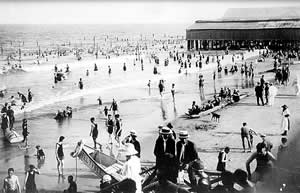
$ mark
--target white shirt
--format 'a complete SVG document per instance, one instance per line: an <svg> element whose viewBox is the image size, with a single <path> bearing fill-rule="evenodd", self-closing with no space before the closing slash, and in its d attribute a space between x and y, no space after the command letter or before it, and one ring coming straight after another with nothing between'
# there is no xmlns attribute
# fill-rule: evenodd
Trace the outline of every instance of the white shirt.
<svg viewBox="0 0 300 193"><path fill-rule="evenodd" d="M124 164L122 171L122 175L126 178L128 178L134 180L136 182L136 186L137 190L136 193L141 193L141 176L139 174L141 171L141 165L140 160L137 156L133 155L135 156L131 156L131 158L127 161Z"/></svg>
<svg viewBox="0 0 300 193"><path fill-rule="evenodd" d="M278 89L273 85L269 87L269 95L273 97L275 97L277 95Z"/></svg>

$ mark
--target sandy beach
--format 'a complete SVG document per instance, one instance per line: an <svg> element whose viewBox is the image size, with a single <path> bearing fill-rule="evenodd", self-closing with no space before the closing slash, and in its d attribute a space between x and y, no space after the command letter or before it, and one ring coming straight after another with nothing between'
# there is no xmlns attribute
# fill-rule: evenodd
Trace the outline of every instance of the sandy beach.
<svg viewBox="0 0 300 193"><path fill-rule="evenodd" d="M259 133L263 133L276 145L273 149L275 154L280 140L280 106L287 103L292 113L297 111L299 100L291 94L294 89L289 86L279 88L279 94L273 107L266 106L262 107L256 105L253 87L264 71L270 70L273 66L271 57L264 62L255 62L259 54L259 49L253 52L243 51L232 51L221 60L221 65L231 67L233 53L239 66L245 62L253 62L255 75L253 79L243 77L239 73L225 75L223 71L217 75L215 86L218 93L223 86L239 89L241 93L247 93L249 96L238 103L227 107L217 112L221 115L220 123L210 122L210 115L195 119L187 119L182 116L190 108L193 100L201 104L198 82L200 72L204 77L205 81L204 89L206 98L211 98L214 93L214 83L212 76L217 67L216 55L222 56L224 51L205 51L201 53L215 61L204 65L201 70L195 66L196 57L191 60L192 64L191 68L183 69L181 74L178 74L179 65L169 57L169 50L162 50L157 44L140 55L144 60L144 70L141 70L141 63L137 60L135 55L114 56L109 59L103 58L96 59L88 55L81 61L74 61L74 57L54 57L52 61L42 63L40 66L29 64L24 65L25 72L9 74L0 77L1 81L11 86L8 90L8 96L13 95L20 90L24 92L30 87L34 94L34 103L27 106L24 111L16 110L16 118L15 129L21 134L21 119L25 117L28 121L30 134L29 139L30 149L22 150L16 145L7 144L1 132L0 153L0 179L4 178L7 174L7 168L14 167L23 187L24 173L29 164L34 164L40 169L41 173L36 179L38 189L47 192L61 191L68 186L67 180L57 176L56 163L54 152L55 144L61 135L66 136L65 145L65 175L75 175L79 192L98 192L100 179L80 161L69 156L79 139L84 139L87 145L93 145L90 135L90 117L95 117L100 128L98 142L102 144L104 152L113 156L118 157L118 150L114 143L112 150L106 149L108 138L104 123L103 106L109 107L113 97L118 101L123 125L123 132L122 137L128 136L130 129L136 129L142 150L141 155L142 162L153 162L155 158L153 153L154 145L158 132L158 125L164 125L171 121L177 133L182 129L188 130L191 141L195 142L200 158L204 161L206 169L215 170L217 163L217 156L220 149L226 146L231 148L230 156L232 161L228 163L228 169L232 171L238 168L245 169L245 162L250 155L249 153L242 153L242 147L240 137L240 129L242 122L248 122L249 126ZM72 70L67 79L53 87L53 71L54 63L58 63L58 68L64 69L67 63ZM61 109L68 105L72 106L74 110L72 118L61 122L56 122L53 118L58 109ZM153 50L160 59L159 75L153 75L154 61L150 62L149 55ZM44 163L37 162L34 146L40 144L46 154L46 159ZM157 86L159 79L166 79L166 91L161 99ZM78 89L77 84L79 77L83 77L85 86L83 92ZM176 84L175 102L173 102L170 92L172 82ZM291 80L299 71L299 66L291 66ZM265 80L273 81L274 73L265 73ZM196 129L209 124L214 128L207 130ZM97 100L100 95L103 102L102 108L98 106ZM167 57L170 61L168 67L162 64ZM296 124L297 117L295 112L292 120L292 125ZM94 62L98 65L99 71L93 72ZM112 68L112 74L108 75L107 71L109 64ZM152 83L150 91L146 86L149 79ZM123 72L122 67L125 61L128 71ZM260 141L260 137L255 137L254 144ZM90 69L90 74L87 78L85 72ZM242 61L241 53L244 53L245 61ZM13 81L17 78L23 85ZM184 42L179 41L177 48ZM177 49L182 55L183 49ZM7 97L0 101L4 102Z"/></svg>

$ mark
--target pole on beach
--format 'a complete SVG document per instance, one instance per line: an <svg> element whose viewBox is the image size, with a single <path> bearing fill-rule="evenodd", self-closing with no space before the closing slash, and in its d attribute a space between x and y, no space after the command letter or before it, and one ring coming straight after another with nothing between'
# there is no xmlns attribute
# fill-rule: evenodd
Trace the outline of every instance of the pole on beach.
<svg viewBox="0 0 300 193"><path fill-rule="evenodd" d="M77 181L77 172L78 164L77 166L78 158L76 155L76 165L75 178L76 183Z"/></svg>

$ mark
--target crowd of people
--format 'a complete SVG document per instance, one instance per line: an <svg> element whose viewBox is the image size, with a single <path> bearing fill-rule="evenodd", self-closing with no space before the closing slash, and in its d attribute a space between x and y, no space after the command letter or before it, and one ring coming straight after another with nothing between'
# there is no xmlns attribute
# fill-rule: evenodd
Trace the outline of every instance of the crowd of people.
<svg viewBox="0 0 300 193"><path fill-rule="evenodd" d="M228 171L226 166L230 159L230 147L222 148L218 154L216 170L222 182L214 186L203 162L204 158L200 158L195 143L189 139L189 134L187 130L181 130L177 134L170 122L167 126L159 126L159 133L154 148L156 172L157 181L142 188L141 165L141 145L137 138L138 134L134 129L130 130L130 134L122 140L122 121L117 102L114 98L109 109L106 105L103 109L105 118L105 125L108 136L108 144L114 144L113 136L119 147L125 146L126 161L124 163L121 173L126 180L127 189L120 190L121 184L119 187L119 192L149 192L153 191L160 192L195 192L199 193L212 192L237 192L234 186L238 183L244 193L255 192L255 183L260 182L268 182L273 180L272 175L273 167L276 160L274 155L270 152L273 146L271 142L266 139L266 135L259 133L253 129L248 127L246 122L242 123L241 136L243 152L246 152L246 145L248 144L248 151L252 152L254 148L253 140L254 136L262 137L262 141L256 145L256 149L250 156L245 164L247 170L237 169L234 172ZM220 105L224 101L228 103L240 101L240 93L238 89L232 89L224 87L209 100L199 107L194 100L188 114L198 114ZM217 72L221 72L223 69L219 63L225 56L210 57L201 53L197 56L192 54L180 53L177 51L169 51L170 58L178 62L179 69L178 73L191 67L193 59L198 58L195 62L195 66L201 68L210 62L218 62ZM255 95L257 99L257 105L264 105L268 104L272 106L278 89L272 83L265 81L263 74L255 89ZM287 148L287 136L290 129L290 113L287 106L283 104L281 130L282 128L282 143L279 147L278 155L282 154ZM280 57L275 56L275 80L277 84L287 85L290 76L289 67L282 65ZM55 146L55 156L57 163L57 171L59 176L64 176L64 160L65 158L64 147L65 136L60 136L58 141ZM11 107L15 104L13 96L10 105L6 103L1 111L2 115L2 122L1 126L3 130L13 128L14 120L14 113ZM5 193L12 193L21 192L20 184L17 176L13 174L15 169L9 167L8 172L8 176L4 181L4 189ZM35 182L35 175L41 173L34 165L30 165L25 177L24 188L27 192L37 192L37 188ZM97 145L101 145L98 140L99 134L99 127L95 117L90 117L91 128L89 134L93 141L94 149L98 149ZM254 77L254 67L251 61L249 65L245 62L240 67L241 75L247 77ZM66 78L65 73L71 72L68 64L65 71L59 70L55 64L54 70L55 72L54 82L56 83ZM68 176L68 181L71 186L63 192L72 193L77 192L77 185L72 176ZM23 109L25 104L31 102L33 98L32 92L28 88L28 97L19 92L18 94L23 103ZM57 119L60 119L72 116L72 108L67 106L66 110L57 112ZM29 134L27 122L27 119L23 119L22 127L25 146L28 145L27 138ZM110 175L104 175L99 188L104 189L110 186L112 180ZM188 172L188 177L190 184L190 189L183 188L177 184L183 182L183 172ZM37 144L37 160L45 160L45 154L42 148ZM199 75L199 87L204 99L204 80L203 75ZM165 89L165 80L160 80L158 86L160 95L163 96ZM229 72L233 73L238 72L238 64L234 63L230 69ZM174 82L171 85L171 94L174 102L176 92ZM256 169L252 172L249 165L256 160L257 164ZM82 78L80 78L78 84L78 89L83 90L84 86ZM296 93L300 93L299 82L295 83ZM103 105L101 97L97 98L100 108ZM157 66L154 66L153 74L158 74ZM156 64L159 64L159 58L155 56L154 60ZM224 66L224 74L228 74L228 67ZM165 59L165 66L169 66L169 59ZM124 63L122 68L125 72L128 66ZM112 74L112 69L108 65L108 74ZM96 62L94 66L94 71L99 71ZM150 91L151 83L151 79L147 85ZM87 69L85 75L89 76L90 72ZM141 69L143 70L143 60L141 59ZM269 55L268 51L262 55ZM234 56L231 62L235 62ZM279 69L277 63L282 67ZM214 72L214 81L216 75ZM280 159L279 155L276 159Z"/></svg>

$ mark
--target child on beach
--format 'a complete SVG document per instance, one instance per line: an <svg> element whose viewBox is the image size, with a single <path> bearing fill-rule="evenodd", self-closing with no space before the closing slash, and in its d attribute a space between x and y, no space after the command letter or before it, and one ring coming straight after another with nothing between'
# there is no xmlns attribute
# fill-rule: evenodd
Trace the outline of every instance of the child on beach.
<svg viewBox="0 0 300 193"><path fill-rule="evenodd" d="M45 159L45 154L43 150L40 146L41 145L37 145L36 147L37 153L36 155L38 160L42 160Z"/></svg>

